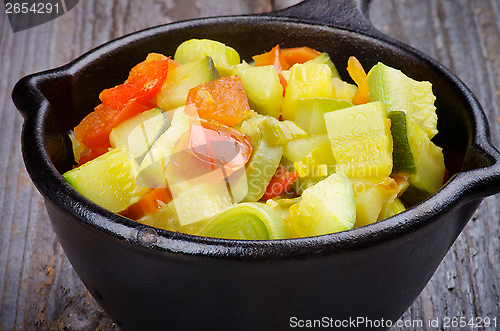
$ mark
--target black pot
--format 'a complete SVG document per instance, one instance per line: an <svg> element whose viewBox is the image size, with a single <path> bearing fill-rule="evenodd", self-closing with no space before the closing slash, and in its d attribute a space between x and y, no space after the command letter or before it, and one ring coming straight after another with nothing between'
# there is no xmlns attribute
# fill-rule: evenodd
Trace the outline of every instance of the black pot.
<svg viewBox="0 0 500 331"><path fill-rule="evenodd" d="M278 330L300 325L306 321L318 320L322 326L339 326L386 329L404 313L428 282L438 265L484 197L500 191L500 153L491 145L488 125L481 106L468 88L446 68L422 53L382 34L371 25L368 18L369 0L310 0L282 11L258 15L207 18L169 24L138 32L102 45L63 67L25 77L18 82L13 91L13 100L25 119L22 140L26 167L34 183L43 196L55 231L67 256L89 291L110 317L125 330L171 329L176 330ZM394 217L372 225L343 232L309 238L268 241L245 241L205 238L151 228L111 213L85 199L63 180L60 174L72 168L73 158L67 132L98 104L99 91L124 81L130 68L152 51L172 56L179 43L191 38L212 38L234 47L248 61L251 55L267 51L278 43L283 47L308 46L329 53L335 64L346 64L349 56L355 55L367 69L379 61L401 70L414 79L432 81L437 100L439 134L433 139L444 151L446 164L453 176L439 192L424 202ZM340 74L347 79L347 72L339 65Z"/></svg>

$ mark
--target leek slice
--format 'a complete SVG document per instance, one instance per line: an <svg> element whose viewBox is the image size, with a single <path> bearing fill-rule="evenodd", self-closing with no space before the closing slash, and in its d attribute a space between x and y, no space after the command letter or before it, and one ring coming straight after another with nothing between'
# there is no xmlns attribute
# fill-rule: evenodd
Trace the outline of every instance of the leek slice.
<svg viewBox="0 0 500 331"><path fill-rule="evenodd" d="M219 238L232 239L256 240L275 239L283 239L288 238L288 232L285 222L273 208L263 203L253 202L235 204L228 208L209 222L205 228L201 231L200 235Z"/></svg>

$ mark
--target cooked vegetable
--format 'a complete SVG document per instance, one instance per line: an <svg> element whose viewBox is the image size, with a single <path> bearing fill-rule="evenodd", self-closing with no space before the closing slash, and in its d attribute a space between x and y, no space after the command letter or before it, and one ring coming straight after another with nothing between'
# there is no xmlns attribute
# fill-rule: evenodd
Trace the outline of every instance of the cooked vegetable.
<svg viewBox="0 0 500 331"><path fill-rule="evenodd" d="M137 172L137 165L128 152L122 147L110 151L83 165L69 171L63 175L64 179L74 187L79 192L84 196L102 207L108 209L113 212L119 212L127 208L141 199L150 189L136 184L135 179Z"/></svg>
<svg viewBox="0 0 500 331"><path fill-rule="evenodd" d="M268 52L254 56L255 63L242 62L236 50L219 42L205 39L192 39L181 44L175 53L175 60L154 52L132 69L125 83L103 91L100 96L102 102L69 133L78 166L64 174L65 180L86 197L103 207L144 224L167 230L228 239L281 239L329 234L375 223L397 214L427 198L441 187L446 173L442 150L430 140L437 133L434 97L430 83L415 81L397 70L380 63L366 73L361 63L353 56L348 59L347 70L355 84L343 81L329 55L307 47L281 49L278 44Z"/></svg>
<svg viewBox="0 0 500 331"><path fill-rule="evenodd" d="M282 118L288 120L294 120L296 111L298 98L312 98L319 97L328 98L333 97L332 76L332 72L329 66L325 64L310 62L294 65L290 70L290 79L288 83L282 105Z"/></svg>
<svg viewBox="0 0 500 331"><path fill-rule="evenodd" d="M241 78L237 76L224 77L202 84L190 89L187 96L186 105L194 105L198 114L202 118L217 121L226 125L231 126L239 125L245 119L253 116L256 114L250 109Z"/></svg>
<svg viewBox="0 0 500 331"><path fill-rule="evenodd" d="M297 63L304 63L311 60L315 59L323 53L308 47L297 47L295 48L286 48L281 50L282 56L283 58L290 67Z"/></svg>
<svg viewBox="0 0 500 331"><path fill-rule="evenodd" d="M219 74L214 65L213 59L207 56L196 61L187 63L172 70L165 81L160 91L156 97L158 106L165 111L170 110L185 105L187 96L190 89L199 85L219 78Z"/></svg>
<svg viewBox="0 0 500 331"><path fill-rule="evenodd" d="M413 80L400 71L385 65L382 63L378 63L369 72L367 76L370 96L372 101L380 101L384 103L389 111L404 111L410 119L419 125L427 134L430 140L437 134L437 121L436 108L434 105L435 97L432 91L432 85L428 82L424 81L420 82Z"/></svg>
<svg viewBox="0 0 500 331"><path fill-rule="evenodd" d="M283 97L284 88L280 82L280 78L275 67L271 65L256 67L244 63L237 69L243 83L250 107L260 114L271 116L279 120L281 113L281 104Z"/></svg>
<svg viewBox="0 0 500 331"><path fill-rule="evenodd" d="M392 172L392 138L390 128L390 124L384 104L380 102L373 102L365 104L351 107L324 114L327 129L333 152L337 165L337 171L341 171L350 177L382 177L389 176Z"/></svg>
<svg viewBox="0 0 500 331"><path fill-rule="evenodd" d="M353 56L351 56L348 61L347 71L356 84L357 85L357 89L353 97L352 103L356 105L364 104L365 103L370 102L369 89L367 80L367 76L360 62Z"/></svg>
<svg viewBox="0 0 500 331"><path fill-rule="evenodd" d="M394 141L394 151L393 155L394 163L394 173L405 172L410 175L410 185L405 193L405 198L411 203L416 203L428 197L436 192L443 184L445 172L444 160L442 150L431 141L421 127L414 122L402 111L394 111L389 114L392 123L391 130Z"/></svg>
<svg viewBox="0 0 500 331"><path fill-rule="evenodd" d="M356 219L355 205L351 183L347 177L341 172L337 172L307 189L302 194L302 199L296 204L290 206L290 214L287 219L290 227L294 234L299 237L320 235L342 231L352 228Z"/></svg>
<svg viewBox="0 0 500 331"><path fill-rule="evenodd" d="M280 49L279 45L276 45L270 52L259 55L254 56L253 58L255 62L255 67L273 65L279 77L284 92L287 86L287 81L283 75L283 70L287 70L289 67L289 65L283 56Z"/></svg>
<svg viewBox="0 0 500 331"><path fill-rule="evenodd" d="M353 104L345 100L342 100L330 98L306 98L306 99L297 99L297 108L294 121L309 134L316 134L327 133L324 116L324 114L333 111L353 106Z"/></svg>
<svg viewBox="0 0 500 331"><path fill-rule="evenodd" d="M270 239L283 239L288 238L288 232L284 221L277 212L265 204L256 202L248 202L234 205L225 210L212 220L209 221L207 227L201 231L201 235L221 238L234 239L251 239L255 240Z"/></svg>
<svg viewBox="0 0 500 331"><path fill-rule="evenodd" d="M200 60L206 57L210 57L213 61L218 72L223 76L229 71L230 73L231 67L240 63L240 57L236 50L219 42L206 39L192 39L182 43L177 49L174 56L174 60L182 64L186 64Z"/></svg>

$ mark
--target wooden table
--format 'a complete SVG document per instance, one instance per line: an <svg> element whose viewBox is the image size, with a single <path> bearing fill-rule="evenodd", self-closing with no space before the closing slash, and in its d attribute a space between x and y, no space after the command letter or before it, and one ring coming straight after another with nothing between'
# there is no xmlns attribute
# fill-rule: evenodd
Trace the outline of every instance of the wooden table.
<svg viewBox="0 0 500 331"><path fill-rule="evenodd" d="M25 31L13 33L3 9L0 18L0 263L0 330L35 330L61 329L72 330L112 330L118 328L91 298L65 256L53 232L40 195L32 184L23 164L19 139L23 120L12 103L10 93L15 83L24 75L62 65L96 46L109 40L137 30L168 22L205 16L262 12L285 7L298 1L292 0L143 0L82 0L73 10L53 21ZM375 26L384 32L430 55L449 68L471 88L485 109L491 126L492 140L500 147L500 0L374 0L371 9L371 18ZM497 318L497 327L474 328L470 326L453 330L500 330L500 195L485 200L447 255L430 282L400 320L404 325L391 330L438 330L427 326L429 320L439 320L441 324L445 318ZM424 328L410 326L420 321L424 322Z"/></svg>

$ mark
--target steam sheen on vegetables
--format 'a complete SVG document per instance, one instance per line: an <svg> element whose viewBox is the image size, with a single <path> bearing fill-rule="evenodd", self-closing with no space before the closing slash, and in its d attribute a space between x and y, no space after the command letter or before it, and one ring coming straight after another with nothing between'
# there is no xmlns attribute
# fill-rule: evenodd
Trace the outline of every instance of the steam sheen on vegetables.
<svg viewBox="0 0 500 331"><path fill-rule="evenodd" d="M85 197L104 208L143 224L166 230L219 238L256 240L307 237L339 232L381 221L419 203L439 190L446 178L446 172L442 150L431 141L437 132L437 119L431 83L415 81L396 69L379 62L366 73L361 63L352 55L345 65L351 80L343 80L328 54L308 47L282 48L278 45L265 53L255 55L250 63L242 60L236 50L217 41L192 39L179 45L173 57L151 52L143 62L133 67L125 83L101 91L99 96L101 103L70 132L76 164L74 168L63 175L66 181Z"/></svg>

